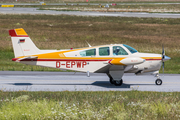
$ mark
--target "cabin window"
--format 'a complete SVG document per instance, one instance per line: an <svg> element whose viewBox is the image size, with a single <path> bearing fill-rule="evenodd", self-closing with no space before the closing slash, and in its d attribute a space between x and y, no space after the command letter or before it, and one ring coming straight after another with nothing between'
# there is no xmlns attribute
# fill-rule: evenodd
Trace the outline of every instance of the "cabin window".
<svg viewBox="0 0 180 120"><path fill-rule="evenodd" d="M114 56L119 55L128 55L128 54L122 47L118 46L113 46L113 54Z"/></svg>
<svg viewBox="0 0 180 120"><path fill-rule="evenodd" d="M110 53L109 47L102 47L100 48L99 49L99 55L102 56L108 56Z"/></svg>
<svg viewBox="0 0 180 120"><path fill-rule="evenodd" d="M82 56L95 56L96 54L96 49L88 49L90 50L81 51L80 54Z"/></svg>

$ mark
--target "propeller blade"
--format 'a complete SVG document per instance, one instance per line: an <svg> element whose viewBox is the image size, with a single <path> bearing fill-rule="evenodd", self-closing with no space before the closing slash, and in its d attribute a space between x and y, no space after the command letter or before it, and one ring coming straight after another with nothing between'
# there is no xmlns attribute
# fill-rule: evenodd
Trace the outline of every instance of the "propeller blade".
<svg viewBox="0 0 180 120"><path fill-rule="evenodd" d="M164 65L165 65L163 61L162 67L163 71L163 75L164 73Z"/></svg>
<svg viewBox="0 0 180 120"><path fill-rule="evenodd" d="M165 63L164 65L165 54L164 45L162 45L162 65L163 75L164 73L164 69Z"/></svg>
<svg viewBox="0 0 180 120"><path fill-rule="evenodd" d="M162 44L162 62L164 60L165 56L164 44L163 46Z"/></svg>

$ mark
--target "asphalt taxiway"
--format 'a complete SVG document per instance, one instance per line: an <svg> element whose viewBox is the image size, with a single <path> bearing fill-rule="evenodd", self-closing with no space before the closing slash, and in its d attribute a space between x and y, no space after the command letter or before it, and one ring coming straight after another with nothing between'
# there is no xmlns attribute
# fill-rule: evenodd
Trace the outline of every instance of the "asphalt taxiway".
<svg viewBox="0 0 180 120"><path fill-rule="evenodd" d="M26 91L127 91L131 90L148 91L170 92L174 92L176 91L180 92L180 74L166 74L162 75L161 79L163 80L163 84L160 86L155 85L155 81L156 79L155 77L150 75L142 76L136 76L133 74L126 74L122 77L124 82L122 86L115 86L109 83L109 81L108 77L104 74L91 73L89 78L86 75L86 73L82 73L78 72L77 73L71 72L38 72L16 71L0 71L0 90L7 91L21 91L25 90Z"/></svg>
<svg viewBox="0 0 180 120"><path fill-rule="evenodd" d="M138 13L134 12L88 12L72 11L60 11L44 10L38 10L38 8L0 8L0 14L28 14L35 15L39 14L54 15L68 15L85 16L104 16L121 17L136 17L147 18L151 17L158 18L180 18L180 14L176 14L160 13L146 13L140 12L142 13L136 12Z"/></svg>

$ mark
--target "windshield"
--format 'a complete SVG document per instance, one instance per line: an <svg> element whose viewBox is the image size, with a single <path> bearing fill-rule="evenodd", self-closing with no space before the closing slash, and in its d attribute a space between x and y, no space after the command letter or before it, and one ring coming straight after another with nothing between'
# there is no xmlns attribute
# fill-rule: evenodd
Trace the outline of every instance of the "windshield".
<svg viewBox="0 0 180 120"><path fill-rule="evenodd" d="M123 46L127 48L131 53L134 53L139 52L137 50L127 45L123 44Z"/></svg>

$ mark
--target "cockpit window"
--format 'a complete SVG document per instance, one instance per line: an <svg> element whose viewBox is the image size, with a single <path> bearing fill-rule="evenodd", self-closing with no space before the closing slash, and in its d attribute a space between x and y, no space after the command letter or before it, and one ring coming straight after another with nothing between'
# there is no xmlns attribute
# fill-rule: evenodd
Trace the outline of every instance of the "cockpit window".
<svg viewBox="0 0 180 120"><path fill-rule="evenodd" d="M81 51L80 54L82 56L95 56L96 54L96 49L88 49L90 50Z"/></svg>
<svg viewBox="0 0 180 120"><path fill-rule="evenodd" d="M127 45L123 44L123 46L124 46L132 53L134 53L139 52L137 50Z"/></svg>
<svg viewBox="0 0 180 120"><path fill-rule="evenodd" d="M108 56L110 54L109 49L109 47L103 47L99 48L99 55L102 56Z"/></svg>
<svg viewBox="0 0 180 120"><path fill-rule="evenodd" d="M119 55L128 55L128 54L122 47L118 46L113 46L113 54L114 56Z"/></svg>

